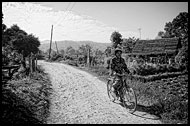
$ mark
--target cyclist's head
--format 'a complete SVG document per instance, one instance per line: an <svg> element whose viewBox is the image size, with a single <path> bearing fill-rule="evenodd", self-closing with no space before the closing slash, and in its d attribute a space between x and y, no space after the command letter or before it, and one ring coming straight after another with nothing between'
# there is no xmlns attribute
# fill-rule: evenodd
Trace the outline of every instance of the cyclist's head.
<svg viewBox="0 0 190 126"><path fill-rule="evenodd" d="M122 51L121 47L118 46L115 50L115 55L118 57L120 57L122 53Z"/></svg>

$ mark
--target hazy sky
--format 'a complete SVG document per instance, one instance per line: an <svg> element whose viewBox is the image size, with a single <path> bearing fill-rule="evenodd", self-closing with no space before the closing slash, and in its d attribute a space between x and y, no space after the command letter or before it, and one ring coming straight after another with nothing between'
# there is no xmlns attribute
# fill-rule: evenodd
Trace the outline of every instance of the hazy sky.
<svg viewBox="0 0 190 126"><path fill-rule="evenodd" d="M12 4L3 3L4 23L9 27L13 24L17 24L28 33L29 32L36 35L41 40L50 40L50 35L51 25L54 25L53 40L90 40L98 42L110 42L110 37L112 32L116 30L122 34L123 38L133 37L140 37L139 28L141 28L141 39L154 39L159 31L164 30L165 23L171 21L181 12L188 12L188 2L30 2L28 3L10 3Z"/></svg>

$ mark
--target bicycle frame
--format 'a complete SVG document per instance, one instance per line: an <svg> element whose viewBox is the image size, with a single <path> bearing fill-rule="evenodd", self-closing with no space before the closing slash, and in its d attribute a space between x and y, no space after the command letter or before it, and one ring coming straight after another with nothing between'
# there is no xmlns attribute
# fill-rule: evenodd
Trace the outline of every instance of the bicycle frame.
<svg viewBox="0 0 190 126"><path fill-rule="evenodd" d="M121 98L122 97L122 90L123 90L123 88L127 87L126 88L129 88L129 86L127 85L126 80L127 79L127 75L126 74L118 74L118 73L113 74L116 76L123 77L121 78L121 82L122 84L121 84L121 87L117 90L120 95L119 96ZM114 79L114 77L108 78L108 80L111 80L113 82ZM115 80L120 80L120 79L118 79L117 78ZM112 83L113 84L113 83ZM113 86L113 85L112 86Z"/></svg>
<svg viewBox="0 0 190 126"><path fill-rule="evenodd" d="M127 89L129 87L126 82L127 76L129 75L125 74L120 74L116 73L115 75L117 75L121 77L122 77L122 88L125 86Z"/></svg>
<svg viewBox="0 0 190 126"><path fill-rule="evenodd" d="M119 94L120 100L122 100L122 102L125 107L131 113L135 112L136 108L137 102L136 96L134 90L128 85L126 81L127 79L127 75L125 74L114 74L119 76L123 78L121 78L122 83L121 87L117 90ZM110 97L111 99L110 94L110 87L114 86L113 85L113 79L115 78L108 78L109 81L107 82L112 81L110 85L108 82L107 86L109 99ZM114 99L116 98L112 99L112 102L116 100ZM135 101L130 101L133 99ZM129 94L133 93L132 94L132 95Z"/></svg>

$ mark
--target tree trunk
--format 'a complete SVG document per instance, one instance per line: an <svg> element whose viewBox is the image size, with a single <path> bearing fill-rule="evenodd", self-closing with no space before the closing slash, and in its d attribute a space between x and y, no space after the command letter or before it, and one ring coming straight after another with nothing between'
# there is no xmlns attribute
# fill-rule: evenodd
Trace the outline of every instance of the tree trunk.
<svg viewBox="0 0 190 126"><path fill-rule="evenodd" d="M36 63L35 66L36 64L35 70L36 72L37 68L37 57L34 59L36 59Z"/></svg>
<svg viewBox="0 0 190 126"><path fill-rule="evenodd" d="M32 71L35 72L35 60L33 56L32 61Z"/></svg>
<svg viewBox="0 0 190 126"><path fill-rule="evenodd" d="M30 71L31 73L31 58L32 57L28 56L29 65Z"/></svg>
<svg viewBox="0 0 190 126"><path fill-rule="evenodd" d="M34 69L34 62L33 57L33 53L31 53L30 58L30 72L33 73Z"/></svg>
<svg viewBox="0 0 190 126"><path fill-rule="evenodd" d="M88 49L87 54L87 67L90 67L90 49Z"/></svg>

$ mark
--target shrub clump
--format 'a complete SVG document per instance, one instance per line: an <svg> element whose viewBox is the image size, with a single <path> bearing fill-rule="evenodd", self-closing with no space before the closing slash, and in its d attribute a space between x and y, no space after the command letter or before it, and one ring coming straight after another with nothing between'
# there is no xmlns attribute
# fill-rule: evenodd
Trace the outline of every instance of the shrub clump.
<svg viewBox="0 0 190 126"><path fill-rule="evenodd" d="M2 98L3 114L2 119L4 124L41 124L46 123L46 117L48 116L49 112L49 96L51 92L51 87L50 89L51 84L47 75L40 69L38 72L34 73L29 77L25 77L21 79L8 81L7 83L3 85L2 90L3 94Z"/></svg>
<svg viewBox="0 0 190 126"><path fill-rule="evenodd" d="M133 80L131 84L131 86L135 89L136 95L137 93L138 104L144 105L148 113L149 113L160 116L161 119L163 123L167 123L176 124L178 123L187 124L188 118L188 76L187 74L185 75L181 75L177 77L169 78L152 82L143 83L143 82Z"/></svg>
<svg viewBox="0 0 190 126"><path fill-rule="evenodd" d="M177 64L173 64L169 65L170 64L166 64L158 65L160 64L154 65L144 64L140 65L141 64L137 65L134 66L135 72L137 75L143 75L141 76L152 75L161 73L172 72L180 72L185 70L186 69L185 65L181 64L182 65Z"/></svg>

